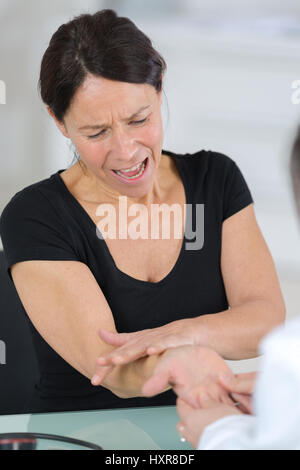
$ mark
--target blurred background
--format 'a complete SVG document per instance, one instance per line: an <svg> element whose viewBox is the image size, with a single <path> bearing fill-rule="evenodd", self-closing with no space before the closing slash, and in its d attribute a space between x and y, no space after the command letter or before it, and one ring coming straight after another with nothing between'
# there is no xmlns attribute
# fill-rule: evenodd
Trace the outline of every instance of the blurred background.
<svg viewBox="0 0 300 470"><path fill-rule="evenodd" d="M73 160L73 150L68 140L61 136L48 114L38 95L37 84L41 59L52 35L61 24L68 21L75 15L88 12L93 13L102 8L114 8L119 15L128 16L150 37L167 62L168 68L165 78L163 111L165 136L164 149L184 153L205 149L225 153L237 162L243 173L253 195L258 222L274 258L287 306L289 317L300 313L300 297L298 293L300 276L300 228L297 224L288 166L291 147L300 119L300 104L295 103L293 83L300 78L300 0L182 0L153 0L149 2L138 0L0 0L0 78L6 85L6 104L0 104L0 212L16 192L35 182L48 177L58 170L69 167ZM253 369L253 359L233 366Z"/></svg>

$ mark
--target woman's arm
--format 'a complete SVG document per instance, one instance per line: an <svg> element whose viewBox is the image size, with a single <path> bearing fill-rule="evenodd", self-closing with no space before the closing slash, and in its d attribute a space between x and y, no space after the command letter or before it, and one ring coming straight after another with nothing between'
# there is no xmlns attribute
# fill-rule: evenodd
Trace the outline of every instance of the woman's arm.
<svg viewBox="0 0 300 470"><path fill-rule="evenodd" d="M95 371L96 358L111 351L113 347L101 342L97 333L100 327L112 332L116 330L112 312L100 288L90 270L85 264L74 261L27 261L18 263L12 266L11 272L14 283L22 303L30 319L37 330L45 340L61 357L82 374L91 379ZM104 380L101 384L118 396L124 398L138 396L142 396L141 389L143 384L150 376L157 362L158 358L154 356L138 360L130 365L115 367L106 378L102 370Z"/></svg>
<svg viewBox="0 0 300 470"><path fill-rule="evenodd" d="M230 308L222 312L204 315L195 318L177 321L159 328L132 333L113 334L101 331L100 336L103 341L116 347L112 353L98 359L97 364L102 365L126 363L148 354L157 354L168 348L191 344L210 347L226 359L237 360L258 356L258 345L262 337L274 327L283 322L285 318L285 307L273 260L255 218L253 205L251 204L227 219L223 222L222 237L221 268L226 292Z"/></svg>
<svg viewBox="0 0 300 470"><path fill-rule="evenodd" d="M217 350L225 359L243 359L258 356L258 343L270 330L285 320L285 307L273 260L256 220L253 205L247 207L223 222L222 237L221 268L227 297L230 309L214 315L204 315L198 319L200 328L202 341L207 341L212 348Z"/></svg>

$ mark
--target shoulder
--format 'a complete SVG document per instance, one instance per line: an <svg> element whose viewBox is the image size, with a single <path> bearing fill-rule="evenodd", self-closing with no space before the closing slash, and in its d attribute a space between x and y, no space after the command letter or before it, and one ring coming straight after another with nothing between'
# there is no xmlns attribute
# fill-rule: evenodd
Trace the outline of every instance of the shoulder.
<svg viewBox="0 0 300 470"><path fill-rule="evenodd" d="M192 161L194 165L205 171L214 172L230 170L235 164L234 160L230 157L222 153L214 151L208 150L202 150L191 154L187 154L187 160L190 164Z"/></svg>
<svg viewBox="0 0 300 470"><path fill-rule="evenodd" d="M50 221L56 211L55 208L56 203L55 198L57 192L54 184L50 177L30 185L17 192L9 201L4 208L1 214L0 221L0 227L2 227L5 221L10 221L8 220L17 221L23 219L41 218L42 219L46 217Z"/></svg>
<svg viewBox="0 0 300 470"><path fill-rule="evenodd" d="M68 215L68 211L60 212L63 205L63 195L60 195L56 184L47 179L31 185L17 192L7 204L2 212L0 219L0 234L7 265L7 272L11 276L9 268L14 264L21 261L36 260L74 260L78 262L79 258L73 235L74 231L66 218Z"/></svg>
<svg viewBox="0 0 300 470"><path fill-rule="evenodd" d="M169 151L162 150L164 151L162 152L182 162L191 167L199 167L204 169L208 169L229 168L236 164L235 163L234 160L230 157L220 152L210 150L206 150L202 149L193 153L176 153Z"/></svg>
<svg viewBox="0 0 300 470"><path fill-rule="evenodd" d="M181 167L189 181L194 181L198 184L205 181L223 185L230 176L234 174L237 168L235 161L230 157L220 152L208 150L200 150L193 153L183 153L181 154L168 151L169 152L163 151L168 155L174 158L179 166Z"/></svg>

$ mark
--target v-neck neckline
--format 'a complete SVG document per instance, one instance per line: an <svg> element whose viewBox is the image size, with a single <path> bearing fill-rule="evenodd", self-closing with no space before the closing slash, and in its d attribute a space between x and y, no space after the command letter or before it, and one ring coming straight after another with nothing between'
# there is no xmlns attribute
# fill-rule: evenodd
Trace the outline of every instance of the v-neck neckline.
<svg viewBox="0 0 300 470"><path fill-rule="evenodd" d="M135 278L124 272L118 268L103 236L101 240L104 244L105 249L110 259L115 270L123 277L130 280L131 282L150 287L160 286L166 283L170 278L174 276L181 263L185 248L185 244L187 241L185 235L187 227L187 215L185 221L185 228L180 251L176 261L172 268L166 276L157 282L146 281ZM66 185L60 174L66 169L61 169L53 175L67 197L72 204L83 216L90 226L92 230L97 231L101 234L97 226L88 213L70 191ZM185 195L185 203L186 205L190 203L190 198L189 187L184 170L179 161L182 157L174 154L170 151L162 150L162 153L167 155L173 158L177 169L183 184Z"/></svg>

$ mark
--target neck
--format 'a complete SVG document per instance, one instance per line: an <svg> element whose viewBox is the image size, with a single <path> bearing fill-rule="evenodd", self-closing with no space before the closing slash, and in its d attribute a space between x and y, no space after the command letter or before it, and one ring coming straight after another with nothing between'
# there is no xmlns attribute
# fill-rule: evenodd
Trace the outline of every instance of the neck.
<svg viewBox="0 0 300 470"><path fill-rule="evenodd" d="M91 202L95 202L104 201L113 204L118 204L121 196L126 196L128 207L132 204L141 204L150 209L152 204L160 204L166 200L168 181L167 175L169 174L171 159L162 155L165 158L161 158L159 167L156 171L150 188L143 194L131 196L125 193L122 193L108 185L103 181L96 177L83 163L77 162L74 166L74 171L78 171L82 185L82 189L81 191L83 198Z"/></svg>

